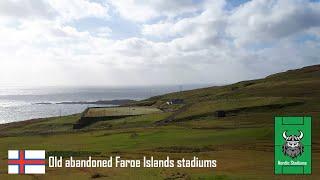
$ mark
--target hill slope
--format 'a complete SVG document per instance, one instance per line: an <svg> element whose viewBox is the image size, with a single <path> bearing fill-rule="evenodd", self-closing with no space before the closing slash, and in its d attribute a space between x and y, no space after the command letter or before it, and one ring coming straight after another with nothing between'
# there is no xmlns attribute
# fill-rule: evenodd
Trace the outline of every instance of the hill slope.
<svg viewBox="0 0 320 180"><path fill-rule="evenodd" d="M187 91L168 94L147 99L144 103L151 102L153 105L169 111L173 111L180 108L182 106L168 106L165 102L175 98L184 99L186 103L189 107L184 109L180 114L176 116L175 120L188 120L212 114L218 110L224 110L227 112L236 113L247 112L272 112L280 114L286 114L290 113L294 114L298 113L319 112L320 88L320 65L315 65L296 70L292 70L285 72L272 75L262 79L241 82L230 85L217 87L212 87Z"/></svg>
<svg viewBox="0 0 320 180"><path fill-rule="evenodd" d="M202 159L215 159L219 162L217 169L177 168L154 168L148 169L142 168L104 169L80 169L50 168L46 176L30 176L30 179L71 179L77 177L77 179L88 179L98 174L103 179L221 179L274 179L273 166L273 131L275 115L307 115L313 117L313 175L306 178L315 179L320 179L320 113L320 65L316 65L272 75L262 79L241 82L225 86L206 88L168 94L147 99L130 105L150 105L162 108L164 112L99 122L93 124L81 130L73 130L72 125L79 119L79 115L43 119L0 125L0 179L7 179L6 158L8 149L44 149L50 154L80 158L85 158L90 155L100 158L118 155L128 158L142 158L142 156L154 156L162 159L168 156L176 159L184 157L191 158L195 155ZM177 98L184 99L185 104L167 105L166 101ZM220 109L226 113L226 117L218 117L213 114ZM278 179L291 179L291 176L277 176Z"/></svg>

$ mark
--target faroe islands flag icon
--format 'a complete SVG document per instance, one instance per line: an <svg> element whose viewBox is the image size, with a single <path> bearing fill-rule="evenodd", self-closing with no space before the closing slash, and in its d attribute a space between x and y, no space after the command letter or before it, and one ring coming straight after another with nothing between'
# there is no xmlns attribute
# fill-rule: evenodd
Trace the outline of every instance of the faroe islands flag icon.
<svg viewBox="0 0 320 180"><path fill-rule="evenodd" d="M45 174L45 150L8 150L8 174Z"/></svg>

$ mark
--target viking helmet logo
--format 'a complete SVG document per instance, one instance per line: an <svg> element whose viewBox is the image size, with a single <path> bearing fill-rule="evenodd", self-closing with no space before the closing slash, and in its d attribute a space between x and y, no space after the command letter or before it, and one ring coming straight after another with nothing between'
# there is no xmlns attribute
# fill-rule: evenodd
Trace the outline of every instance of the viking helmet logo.
<svg viewBox="0 0 320 180"><path fill-rule="evenodd" d="M304 151L304 147L302 143L301 144L301 140L303 137L304 136L302 131L299 131L300 134L298 136L294 135L287 136L287 132L285 130L282 135L285 140L285 142L282 147L282 152L285 153L283 154L292 158L295 158L301 155Z"/></svg>

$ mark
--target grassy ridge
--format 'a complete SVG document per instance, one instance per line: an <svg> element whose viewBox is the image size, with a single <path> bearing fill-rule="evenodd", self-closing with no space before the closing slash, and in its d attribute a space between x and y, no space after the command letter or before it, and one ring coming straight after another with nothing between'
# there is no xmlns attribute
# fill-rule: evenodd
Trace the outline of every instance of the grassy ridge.
<svg viewBox="0 0 320 180"><path fill-rule="evenodd" d="M101 158L113 155L118 155L128 158L140 158L151 155L162 159L168 155L173 158L178 159L183 157L190 158L195 155L202 159L218 159L218 165L217 169L203 168L192 168L188 169L178 168L157 168L117 169L113 168L91 169L49 169L45 176L23 176L30 179L81 179L86 179L96 177L100 179L248 179L274 179L273 170L273 119L275 115L313 115L313 175L303 178L308 179L315 179L320 178L320 132L319 114L320 86L320 66L318 65L273 75L263 79L241 82L227 86L213 87L168 94L147 99L131 105L152 105L165 111L156 113L94 123L80 130L73 130L72 125L79 119L79 115L52 118L0 125L0 179L8 179L9 177L6 173L6 158L8 149L44 149L51 153L67 156L73 155L79 158L84 158L90 155ZM169 106L164 102L173 98L185 99L186 105L177 105ZM216 110L225 110L228 115L223 118L218 118L213 115ZM157 125L156 122L169 118L173 120L163 125ZM276 176L280 179L292 179L292 176ZM11 175L10 178L20 178Z"/></svg>

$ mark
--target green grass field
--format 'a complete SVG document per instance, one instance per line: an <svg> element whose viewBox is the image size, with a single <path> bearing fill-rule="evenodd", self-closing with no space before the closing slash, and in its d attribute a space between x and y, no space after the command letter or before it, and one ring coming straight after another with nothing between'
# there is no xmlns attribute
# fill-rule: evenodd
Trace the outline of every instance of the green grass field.
<svg viewBox="0 0 320 180"><path fill-rule="evenodd" d="M79 130L73 130L72 125L79 120L80 115L51 118L0 125L0 179L88 179L92 178L103 179L320 179L320 113L320 66L314 66L270 76L264 79L241 82L226 86L206 88L163 95L144 100L131 105L152 104L152 113L112 120L97 122ZM169 156L174 159L189 158L196 156L202 159L216 159L218 163L218 168L70 168L47 168L47 175L27 175L23 176L7 175L7 165L6 161L8 149L44 149L50 154L65 156L73 156L79 158L85 158L90 155L99 158L118 155L124 158L140 159L144 156L153 156L161 159ZM274 115L309 115L313 117L312 137L313 141L313 174L309 176L275 176L273 172L273 132ZM169 106L164 103L171 98L180 98L185 100L186 105ZM227 113L226 117L216 117L213 112L224 109ZM170 122L159 125L156 122L170 118ZM114 112L120 113L120 109L114 108ZM165 111L157 111L153 108L160 108Z"/></svg>
<svg viewBox="0 0 320 180"><path fill-rule="evenodd" d="M147 114L158 113L162 111L157 108L151 107L108 107L104 108L90 108L86 114L83 116L88 117L93 117L110 116L114 116L139 115Z"/></svg>

